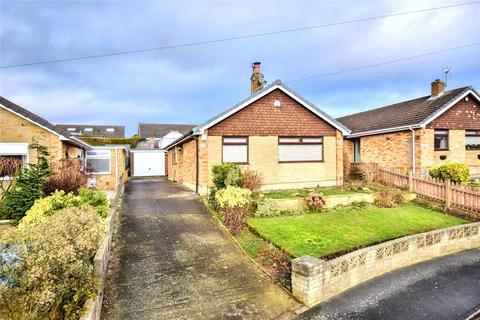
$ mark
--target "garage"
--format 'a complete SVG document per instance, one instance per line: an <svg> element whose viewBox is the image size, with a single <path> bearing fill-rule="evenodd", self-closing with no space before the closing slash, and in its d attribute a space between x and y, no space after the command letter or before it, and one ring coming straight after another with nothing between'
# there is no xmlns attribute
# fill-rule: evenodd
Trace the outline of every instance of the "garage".
<svg viewBox="0 0 480 320"><path fill-rule="evenodd" d="M131 150L132 154L132 163L133 167L132 174L134 177L157 176L163 176L166 174L165 169L165 154L164 150Z"/></svg>

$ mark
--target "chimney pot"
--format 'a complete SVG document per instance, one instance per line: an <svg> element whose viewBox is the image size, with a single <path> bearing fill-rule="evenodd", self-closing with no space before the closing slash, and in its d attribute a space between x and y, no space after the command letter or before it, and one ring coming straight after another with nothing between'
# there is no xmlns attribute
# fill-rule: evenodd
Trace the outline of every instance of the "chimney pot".
<svg viewBox="0 0 480 320"><path fill-rule="evenodd" d="M251 92L252 94L256 92L257 91L262 89L265 83L263 74L261 72L260 66L261 62L253 62L252 65L252 74L250 79L251 81Z"/></svg>
<svg viewBox="0 0 480 320"><path fill-rule="evenodd" d="M431 83L431 95L436 97L437 96L442 95L445 90L445 82L439 79L437 79Z"/></svg>

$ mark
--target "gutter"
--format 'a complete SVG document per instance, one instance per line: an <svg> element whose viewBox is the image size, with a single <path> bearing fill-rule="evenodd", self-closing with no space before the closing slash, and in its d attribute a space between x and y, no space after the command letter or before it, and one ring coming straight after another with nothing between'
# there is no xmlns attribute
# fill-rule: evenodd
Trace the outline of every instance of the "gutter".
<svg viewBox="0 0 480 320"><path fill-rule="evenodd" d="M400 131L404 131L414 129L418 129L423 128L423 124L417 124L413 125L403 126L374 130L361 132L351 134L344 136L347 138L354 138L372 135L376 135L379 134L396 132Z"/></svg>
<svg viewBox="0 0 480 320"><path fill-rule="evenodd" d="M415 131L411 126L409 129L412 133L412 170L413 176L415 176L416 170L416 146L415 135Z"/></svg>
<svg viewBox="0 0 480 320"><path fill-rule="evenodd" d="M199 146L198 139L199 138L195 139L196 158L196 178L195 191L198 195L199 193Z"/></svg>

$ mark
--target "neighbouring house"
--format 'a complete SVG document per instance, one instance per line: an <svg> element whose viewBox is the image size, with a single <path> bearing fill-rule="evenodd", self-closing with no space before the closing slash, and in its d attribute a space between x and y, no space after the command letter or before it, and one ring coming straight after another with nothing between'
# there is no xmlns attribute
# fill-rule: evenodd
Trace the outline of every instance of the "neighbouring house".
<svg viewBox="0 0 480 320"><path fill-rule="evenodd" d="M0 157L16 157L21 158L23 163L36 163L37 159L34 151L28 149L29 144L36 142L47 147L50 154L50 161L58 161L65 158L85 160L85 151L91 148L90 146L59 127L51 123L39 116L10 101L3 97L0 97Z"/></svg>
<svg viewBox="0 0 480 320"><path fill-rule="evenodd" d="M129 145L106 145L108 146L93 147L86 151L86 163L89 168L93 169L92 177L94 185L101 189L108 190L115 190L119 184L126 182L128 179L129 157Z"/></svg>
<svg viewBox="0 0 480 320"><path fill-rule="evenodd" d="M128 156L124 155L127 151L124 146L119 146L95 148L84 142L67 131L5 98L0 96L0 157L12 157L20 159L24 164L37 162L36 154L28 148L29 143L36 142L47 147L50 154L50 161L55 162L65 159L79 159L86 162L95 171L93 175L99 187L106 189L114 189L117 183L126 179L124 163Z"/></svg>
<svg viewBox="0 0 480 320"><path fill-rule="evenodd" d="M347 173L351 163L370 162L378 163L385 166L407 170L411 170L417 173L426 174L429 168L448 162L460 162L469 165L473 176L480 176L480 95L471 87L464 87L445 91L445 82L436 79L431 85L431 94L423 97L339 118L337 120L351 130L344 143L344 165Z"/></svg>
<svg viewBox="0 0 480 320"><path fill-rule="evenodd" d="M94 125L62 124L57 124L57 128L58 127L74 136L81 137L104 138L125 138L125 126L117 125Z"/></svg>
<svg viewBox="0 0 480 320"><path fill-rule="evenodd" d="M139 123L138 128L138 133L139 141L137 145L136 149L164 149L168 145L177 139L184 134L188 132L195 127L195 125L189 124L168 124L146 123Z"/></svg>
<svg viewBox="0 0 480 320"><path fill-rule="evenodd" d="M254 66L251 80L259 83L253 84L251 96L189 131L167 147L168 179L179 182L201 194L206 194L211 186L211 170L214 165L224 163L236 163L242 167L256 170L262 174L264 182L263 189L286 189L290 188L339 185L343 183L343 136L350 132L347 128L325 113L278 80L263 88L263 76L256 76L260 71L259 64Z"/></svg>

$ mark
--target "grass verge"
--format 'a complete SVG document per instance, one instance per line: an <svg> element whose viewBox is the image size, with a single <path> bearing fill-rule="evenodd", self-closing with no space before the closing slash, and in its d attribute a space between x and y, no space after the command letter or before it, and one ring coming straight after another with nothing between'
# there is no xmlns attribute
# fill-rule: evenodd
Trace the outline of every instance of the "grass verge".
<svg viewBox="0 0 480 320"><path fill-rule="evenodd" d="M248 224L265 239L273 243L293 256L299 256L308 255L317 257L330 258L361 248L409 235L453 226L468 223L466 220L433 211L410 204L406 204L395 208L380 208L373 206L359 210L334 211L297 216L284 216L268 218L252 218L248 220Z"/></svg>

